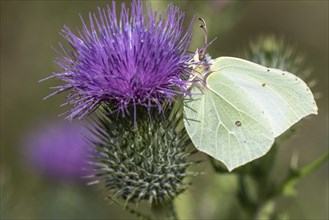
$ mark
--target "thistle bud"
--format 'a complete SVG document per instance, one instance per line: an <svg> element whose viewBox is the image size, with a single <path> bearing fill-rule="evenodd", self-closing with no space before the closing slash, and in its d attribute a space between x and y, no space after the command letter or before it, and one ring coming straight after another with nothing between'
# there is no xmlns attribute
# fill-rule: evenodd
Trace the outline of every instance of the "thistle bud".
<svg viewBox="0 0 329 220"><path fill-rule="evenodd" d="M305 64L305 57L297 52L296 48L288 44L283 38L279 38L272 35L265 35L267 36L262 36L250 42L249 45L242 54L243 58L245 58L251 61L268 67L280 69L288 71L292 73L296 74L305 80L310 76L311 70ZM312 87L311 85L308 86Z"/></svg>
<svg viewBox="0 0 329 220"><path fill-rule="evenodd" d="M96 156L92 157L93 163L96 167L93 177L102 180L105 187L110 193L112 198L119 198L129 202L138 203L145 200L152 204L164 204L172 201L175 197L186 189L189 184L184 181L184 177L196 175L195 173L187 170L188 166L197 163L188 159L193 152L189 148L191 143L182 123L183 112L181 108L174 107L172 109L168 107L163 107L164 111L161 115L156 109L149 112L143 108L137 108L135 113L138 119L138 123L134 124L133 115L130 120L109 112L109 108L103 108L94 121L92 131L99 137L99 141L95 141L92 143L97 152Z"/></svg>

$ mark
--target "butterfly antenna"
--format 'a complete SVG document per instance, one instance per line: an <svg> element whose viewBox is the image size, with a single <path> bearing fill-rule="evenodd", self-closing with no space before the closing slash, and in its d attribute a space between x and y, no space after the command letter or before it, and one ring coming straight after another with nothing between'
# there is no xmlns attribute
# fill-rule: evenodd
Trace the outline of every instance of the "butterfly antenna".
<svg viewBox="0 0 329 220"><path fill-rule="evenodd" d="M202 28L205 34L204 45L204 46L200 51L200 58L202 59L204 56L206 52L206 49L208 45L208 32L206 23L204 19L200 17L199 18L200 22L201 20L200 28Z"/></svg>

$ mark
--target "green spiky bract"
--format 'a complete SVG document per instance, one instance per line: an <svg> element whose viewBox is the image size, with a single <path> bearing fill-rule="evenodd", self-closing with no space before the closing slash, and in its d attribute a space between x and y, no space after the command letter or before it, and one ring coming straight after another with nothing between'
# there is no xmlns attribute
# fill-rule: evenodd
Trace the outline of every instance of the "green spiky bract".
<svg viewBox="0 0 329 220"><path fill-rule="evenodd" d="M305 57L297 52L296 47L287 44L284 38L280 38L273 35L264 35L250 42L248 47L241 53L242 57L251 61L267 67L275 68L291 72L301 77L302 79L307 80L306 78L310 76L311 72L310 68L305 65Z"/></svg>
<svg viewBox="0 0 329 220"><path fill-rule="evenodd" d="M134 123L134 115L122 118L120 115L113 114L109 114L109 108L103 107L96 118L94 118L91 130L96 134L99 139L98 141L92 141L96 153L92 158L95 168L93 177L102 181L105 187L109 192L111 198L125 200L126 204L129 202L137 204L142 201L149 201L153 207L154 204L169 204L179 194L185 190L189 185L183 178L195 175L195 173L186 169L197 162L188 159L193 152L190 148L191 143L182 123L182 108L177 105L171 106L166 104L162 108L164 112L160 113L156 110L149 112L141 108L137 108L136 115L137 121Z"/></svg>

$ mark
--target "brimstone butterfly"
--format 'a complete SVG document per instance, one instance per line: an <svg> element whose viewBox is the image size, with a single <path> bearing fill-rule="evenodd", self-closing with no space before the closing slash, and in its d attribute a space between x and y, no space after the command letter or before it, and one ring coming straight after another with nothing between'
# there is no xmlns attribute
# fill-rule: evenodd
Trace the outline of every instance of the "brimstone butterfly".
<svg viewBox="0 0 329 220"><path fill-rule="evenodd" d="M203 84L193 85L191 89L192 95L191 99L186 98L184 107L185 115L184 124L189 135L197 149L206 153L225 164L230 172L236 168L262 156L268 152L277 137L302 118L310 114L317 114L317 107L312 93L306 84L299 78L291 73L276 69L269 68L241 59L230 57L220 57L212 61L208 68L194 67L201 69L207 69L199 76L204 78Z"/></svg>

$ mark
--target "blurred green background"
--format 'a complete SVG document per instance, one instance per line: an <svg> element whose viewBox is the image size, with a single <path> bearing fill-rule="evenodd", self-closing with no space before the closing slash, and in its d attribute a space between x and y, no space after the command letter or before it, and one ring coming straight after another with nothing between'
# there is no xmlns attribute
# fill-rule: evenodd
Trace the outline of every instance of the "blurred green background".
<svg viewBox="0 0 329 220"><path fill-rule="evenodd" d="M73 28L82 26L78 14L86 18L89 11L96 12L98 6L104 7L109 1L5 1L1 0L1 168L1 218L6 219L102 219L135 218L116 205L108 206L100 191L77 183L53 181L32 172L26 165L24 154L24 136L38 124L53 118L66 110L58 106L64 102L63 94L44 101L41 99L50 93L49 87L56 85L55 79L38 84L39 80L59 70L53 61L57 54L49 47L63 41L58 32L65 24ZM293 152L298 152L300 165L307 164L328 150L328 1L178 1L173 3L186 12L186 25L195 16L204 18L207 22L210 39L218 37L208 50L212 57L223 55L236 55L252 40L263 34L273 34L284 38L307 57L306 62L313 70L313 77L319 81L312 92L320 92L321 96L317 101L320 114L303 120L297 134L280 148L278 166L276 175L278 179L282 178L284 171L288 166ZM207 173L194 181L194 186L179 199L179 216L183 218L213 218L217 216L228 219L230 210L234 210L234 180L229 176L216 177L205 163L201 166ZM288 198L280 200L280 206L290 213L291 219L328 219L328 163L298 184L298 196L292 199ZM193 25L194 36L190 51L194 51L203 44L203 33L199 28L196 20ZM151 1L155 8L164 8L168 1Z"/></svg>

